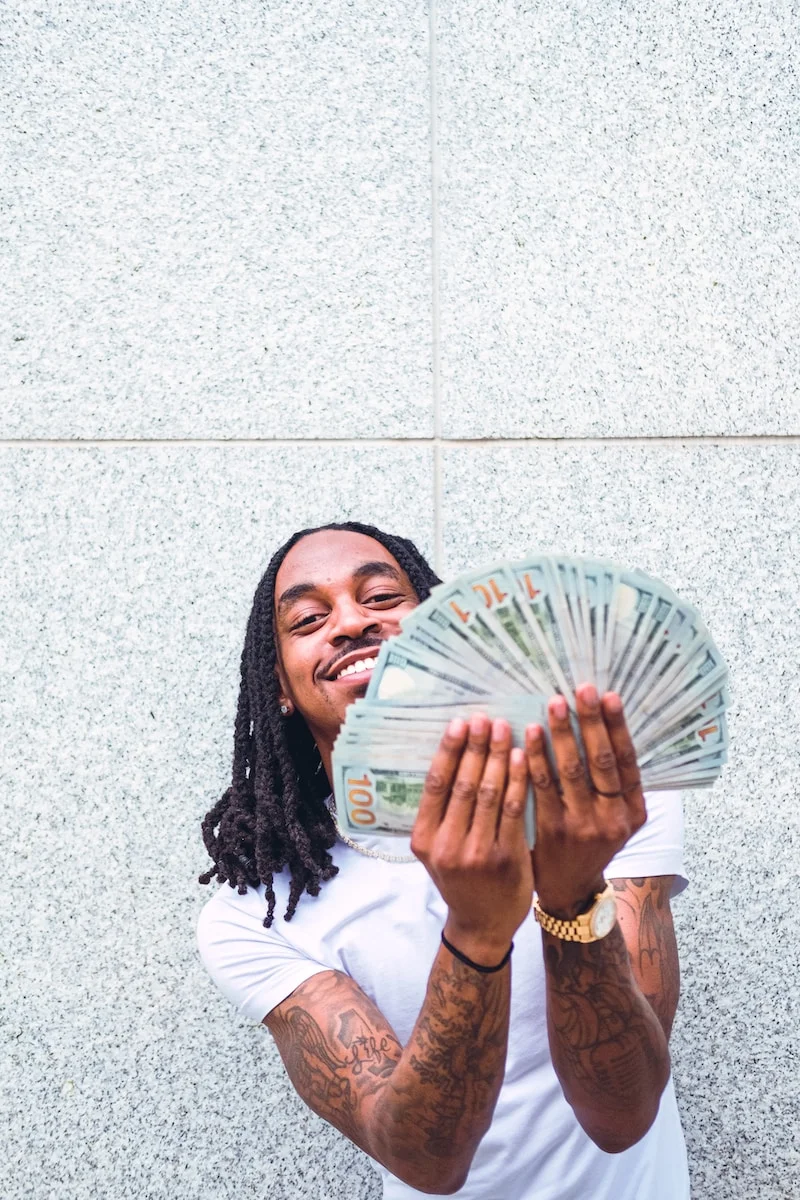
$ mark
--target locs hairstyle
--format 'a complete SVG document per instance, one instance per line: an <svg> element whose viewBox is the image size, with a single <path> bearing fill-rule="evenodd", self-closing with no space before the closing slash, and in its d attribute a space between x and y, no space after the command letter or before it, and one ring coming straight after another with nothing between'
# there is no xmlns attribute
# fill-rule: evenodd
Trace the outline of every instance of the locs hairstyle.
<svg viewBox="0 0 800 1200"><path fill-rule="evenodd" d="M201 884L208 884L214 876L244 894L248 886L265 885L268 906L264 926L272 925L276 901L272 876L289 866L291 878L286 920L290 920L304 891L318 896L321 884L339 872L328 852L337 839L334 824L325 802L331 790L315 743L303 717L297 712L287 719L280 714L274 615L275 578L287 553L302 537L325 530L358 532L383 544L406 573L420 601L426 597L439 579L411 541L356 522L343 522L301 530L292 535L274 554L257 588L247 626L241 662L241 681L235 725L231 785L202 821L203 842L215 866L198 877Z"/></svg>

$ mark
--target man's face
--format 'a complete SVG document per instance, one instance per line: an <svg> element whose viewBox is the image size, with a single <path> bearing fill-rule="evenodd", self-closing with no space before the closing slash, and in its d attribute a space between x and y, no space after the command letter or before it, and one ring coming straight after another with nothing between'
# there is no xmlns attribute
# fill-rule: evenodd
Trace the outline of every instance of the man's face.
<svg viewBox="0 0 800 1200"><path fill-rule="evenodd" d="M338 732L348 705L365 692L381 642L400 631L400 619L419 603L410 581L391 554L378 541L357 532L329 530L305 536L289 551L277 574L275 592L275 623L281 691L305 719L325 759Z"/></svg>

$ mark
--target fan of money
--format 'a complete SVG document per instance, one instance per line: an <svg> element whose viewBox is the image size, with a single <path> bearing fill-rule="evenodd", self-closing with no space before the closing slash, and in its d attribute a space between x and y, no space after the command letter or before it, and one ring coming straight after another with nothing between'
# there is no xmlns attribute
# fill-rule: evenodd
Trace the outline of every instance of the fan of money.
<svg viewBox="0 0 800 1200"><path fill-rule="evenodd" d="M622 698L645 790L709 787L727 759L728 669L696 610L664 584L640 571L589 558L539 556L516 563L501 563L440 585L402 621L402 633L383 642L364 697L350 705L333 750L333 782L339 828L357 834L409 836L415 819L427 770L450 719L480 711L510 721L514 745L523 745L525 725L536 722L547 730L547 699L559 692L566 698L574 718L576 685L593 682L599 691L615 690ZM529 842L533 841L532 802L526 817Z"/></svg>

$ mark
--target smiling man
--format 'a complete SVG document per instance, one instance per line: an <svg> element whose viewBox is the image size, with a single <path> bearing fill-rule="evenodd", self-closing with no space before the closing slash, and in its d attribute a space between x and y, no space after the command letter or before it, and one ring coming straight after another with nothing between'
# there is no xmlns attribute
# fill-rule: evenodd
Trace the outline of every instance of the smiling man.
<svg viewBox="0 0 800 1200"><path fill-rule="evenodd" d="M673 794L644 795L619 698L579 686L577 708L586 759L576 745L564 700L554 696L548 718L560 785L554 782L540 726L528 727L525 747L512 748L508 723L481 716L451 723L431 764L412 838L343 837L336 826L329 786L332 747L349 704L365 692L379 646L438 580L412 543L351 522L297 533L274 556L256 592L243 650L231 786L203 822L204 841L215 866L200 879L226 882L203 908L198 930L201 955L213 979L241 1013L269 1027L296 1090L310 1107L372 1156L383 1173L385 1200L456 1193L470 1200L682 1200L689 1195L685 1152L670 1073L667 1044L678 997L678 963L669 900L683 882L681 805ZM533 853L526 847L522 814L529 780L535 792L537 837Z"/></svg>

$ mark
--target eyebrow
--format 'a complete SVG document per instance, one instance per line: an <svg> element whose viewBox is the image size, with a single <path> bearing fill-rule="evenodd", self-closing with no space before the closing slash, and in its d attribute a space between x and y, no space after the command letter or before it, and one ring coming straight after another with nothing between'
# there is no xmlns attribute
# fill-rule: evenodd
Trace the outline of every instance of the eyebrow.
<svg viewBox="0 0 800 1200"><path fill-rule="evenodd" d="M377 560L363 563L353 570L351 578L357 581L367 577L376 576L381 576L390 578L398 583L402 583L402 575L399 569L384 560ZM279 614L297 600L316 590L318 585L310 582L303 582L291 586L282 593L277 604L277 610Z"/></svg>

